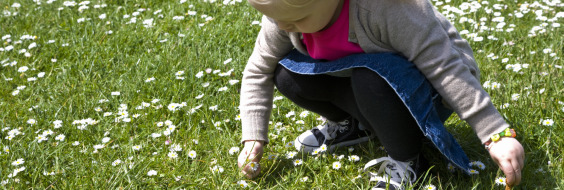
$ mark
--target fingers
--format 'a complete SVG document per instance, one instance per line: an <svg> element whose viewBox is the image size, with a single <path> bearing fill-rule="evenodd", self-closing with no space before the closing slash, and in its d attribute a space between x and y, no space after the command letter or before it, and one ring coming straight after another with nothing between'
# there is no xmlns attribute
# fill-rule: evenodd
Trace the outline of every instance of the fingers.
<svg viewBox="0 0 564 190"><path fill-rule="evenodd" d="M500 170L501 169L504 173L506 178L506 182L507 186L512 187L515 185L516 179L516 173L514 168L513 167L513 166L509 160L506 160L499 163Z"/></svg>
<svg viewBox="0 0 564 190"><path fill-rule="evenodd" d="M522 170L524 166L525 156L524 149L521 145L520 150L521 151L517 154L519 154L518 156L518 160L520 167L519 169Z"/></svg>
<svg viewBox="0 0 564 190"><path fill-rule="evenodd" d="M254 149L247 155L249 155L246 159L246 164L244 169L246 173L248 178L253 178L257 176L260 172L260 167L259 163L261 158L261 153L254 150Z"/></svg>
<svg viewBox="0 0 564 190"><path fill-rule="evenodd" d="M520 163L516 162L512 162L512 166L514 173L514 177L515 181L513 182L511 186L514 186L519 184L521 180L521 171L522 165Z"/></svg>
<svg viewBox="0 0 564 190"><path fill-rule="evenodd" d="M520 184L522 175L521 171L523 170L524 166L524 162L525 158L524 154L524 150L521 146L521 151L519 156L518 159L518 166L514 166L515 171L516 169L516 174L518 174L516 183L514 184L516 185Z"/></svg>
<svg viewBox="0 0 564 190"><path fill-rule="evenodd" d="M506 182L507 186L512 187L519 184L522 178L521 171L524 166L524 150L520 143L516 140L512 138L504 138L497 142L490 150L490 154L494 160L500 168L504 173L506 177Z"/></svg>
<svg viewBox="0 0 564 190"><path fill-rule="evenodd" d="M515 162L506 162L500 163L500 167L504 173L506 177L506 182L507 186L512 187L518 185L521 181L521 165L517 162L513 161Z"/></svg>
<svg viewBox="0 0 564 190"><path fill-rule="evenodd" d="M258 149L254 146L245 146L241 152L238 158L238 165L240 169L241 167L241 172L248 178L252 178L257 177L260 173L260 167L259 163L262 155L262 148Z"/></svg>
<svg viewBox="0 0 564 190"><path fill-rule="evenodd" d="M240 169L244 164L246 160L247 156L247 154L246 149L243 149L243 152L242 150L238 157L238 165Z"/></svg>
<svg viewBox="0 0 564 190"><path fill-rule="evenodd" d="M512 187L516 186L516 185L520 184L521 180L521 172L523 165L520 164L517 160L513 160L507 159L508 160L501 161L499 162L499 166L500 168L504 173L506 177L506 182L507 186Z"/></svg>
<svg viewBox="0 0 564 190"><path fill-rule="evenodd" d="M515 153L513 161L512 159L511 162L512 166L515 173L515 181L512 185L516 185L520 184L522 178L522 174L521 172L524 166L525 155L524 154L524 149L520 143L516 143L518 144L515 147Z"/></svg>
<svg viewBox="0 0 564 190"><path fill-rule="evenodd" d="M244 148L242 152L240 154L238 158L238 165L241 170L241 171L247 178L251 178L253 177L252 175L251 168L249 168L248 164L247 159L249 156L248 149L246 148Z"/></svg>

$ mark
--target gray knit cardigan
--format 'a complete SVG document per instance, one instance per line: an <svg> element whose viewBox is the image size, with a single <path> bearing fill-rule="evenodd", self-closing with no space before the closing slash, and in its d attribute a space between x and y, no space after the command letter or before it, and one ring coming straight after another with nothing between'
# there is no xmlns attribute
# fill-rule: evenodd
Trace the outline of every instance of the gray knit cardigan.
<svg viewBox="0 0 564 190"><path fill-rule="evenodd" d="M468 42L461 38L454 26L426 0L350 0L349 11L349 41L358 44L367 53L374 53L391 52L400 54L416 65L442 97L446 106L453 109L457 114L471 126L482 143L486 142L490 136L501 131L509 126L491 102L490 97L481 86L479 71ZM268 143L268 124L271 113L274 89L273 78L273 73L279 61L294 48L307 56L307 52L301 41L301 33L286 32L279 30L274 22L267 17L263 17L261 29L256 40L255 46L243 73L240 102L240 110L242 126L242 141L251 140L260 140Z"/></svg>

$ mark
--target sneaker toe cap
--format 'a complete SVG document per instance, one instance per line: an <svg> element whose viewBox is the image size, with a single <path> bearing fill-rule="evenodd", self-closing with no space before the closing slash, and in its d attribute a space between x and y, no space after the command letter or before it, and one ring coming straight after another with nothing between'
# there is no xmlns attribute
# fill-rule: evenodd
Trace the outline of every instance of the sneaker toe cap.
<svg viewBox="0 0 564 190"><path fill-rule="evenodd" d="M299 136L296 139L294 144L295 144L296 149L305 151L310 152L317 148L319 148L322 144L319 143L318 138L314 135L312 131L311 130L303 133Z"/></svg>

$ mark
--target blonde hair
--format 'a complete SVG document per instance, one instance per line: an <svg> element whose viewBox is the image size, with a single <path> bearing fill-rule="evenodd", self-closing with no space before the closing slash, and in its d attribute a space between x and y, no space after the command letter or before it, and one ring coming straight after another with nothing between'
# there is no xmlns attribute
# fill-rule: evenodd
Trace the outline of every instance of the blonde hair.
<svg viewBox="0 0 564 190"><path fill-rule="evenodd" d="M270 4L275 3L272 1L281 1L286 5L291 7L298 8L305 7L316 1L317 0L247 0L252 3L263 4Z"/></svg>

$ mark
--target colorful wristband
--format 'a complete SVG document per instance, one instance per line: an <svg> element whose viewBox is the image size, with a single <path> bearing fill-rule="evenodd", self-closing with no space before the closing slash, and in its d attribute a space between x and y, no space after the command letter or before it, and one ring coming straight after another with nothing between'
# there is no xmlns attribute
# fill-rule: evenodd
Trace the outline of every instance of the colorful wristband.
<svg viewBox="0 0 564 190"><path fill-rule="evenodd" d="M484 144L486 149L490 150L489 149L492 142L496 142L500 140L501 138L506 137L510 137L515 138L517 135L514 129L508 128L507 128L501 132L497 134L492 135L488 141Z"/></svg>

